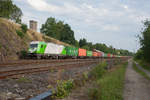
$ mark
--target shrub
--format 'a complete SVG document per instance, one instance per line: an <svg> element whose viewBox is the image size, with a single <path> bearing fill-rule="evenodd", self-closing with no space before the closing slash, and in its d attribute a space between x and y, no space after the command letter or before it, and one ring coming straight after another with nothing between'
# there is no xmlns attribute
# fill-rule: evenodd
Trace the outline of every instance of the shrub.
<svg viewBox="0 0 150 100"><path fill-rule="evenodd" d="M27 51L23 50L22 51L21 50L19 54L20 58L24 59L22 58L25 58L27 55Z"/></svg>
<svg viewBox="0 0 150 100"><path fill-rule="evenodd" d="M83 77L86 81L88 78L88 72L83 72Z"/></svg>
<svg viewBox="0 0 150 100"><path fill-rule="evenodd" d="M99 89L97 88L90 88L88 91L88 95L90 99L91 100L98 100L99 94Z"/></svg>
<svg viewBox="0 0 150 100"><path fill-rule="evenodd" d="M21 28L23 33L26 33L28 29L26 24L21 24Z"/></svg>
<svg viewBox="0 0 150 100"><path fill-rule="evenodd" d="M73 80L65 80L67 81L58 80L57 83L57 87L55 92L57 92L53 94L57 95L53 98L63 98L69 95L69 93L73 87ZM53 92L54 92L54 91L53 90Z"/></svg>
<svg viewBox="0 0 150 100"><path fill-rule="evenodd" d="M105 69L107 66L106 62L102 62L102 63L96 66L90 73L92 76L92 77L98 79L96 78L101 78L103 74L104 74L106 70Z"/></svg>
<svg viewBox="0 0 150 100"><path fill-rule="evenodd" d="M24 37L24 35L22 31L18 30L16 30L17 35L22 38Z"/></svg>

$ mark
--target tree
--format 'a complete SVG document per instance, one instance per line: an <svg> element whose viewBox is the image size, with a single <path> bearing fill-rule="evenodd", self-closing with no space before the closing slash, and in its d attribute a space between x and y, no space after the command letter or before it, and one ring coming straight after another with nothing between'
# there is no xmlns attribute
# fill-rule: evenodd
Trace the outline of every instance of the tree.
<svg viewBox="0 0 150 100"><path fill-rule="evenodd" d="M16 22L16 23L20 23L21 25L21 18L23 14L20 8L18 8L15 4L12 9L12 14L10 15L10 19Z"/></svg>
<svg viewBox="0 0 150 100"><path fill-rule="evenodd" d="M1 0L0 3L0 17L9 18L10 18L10 14L12 13L12 1L10 0Z"/></svg>
<svg viewBox="0 0 150 100"><path fill-rule="evenodd" d="M141 36L139 36L140 43L141 47L141 51L143 51L143 56L145 60L150 61L150 21L146 20L144 23L145 28L143 32L141 32ZM141 52L141 54L142 54L142 53Z"/></svg>
<svg viewBox="0 0 150 100"><path fill-rule="evenodd" d="M79 46L82 47L86 45L87 45L87 41L84 37L83 39L80 39L79 42Z"/></svg>
<svg viewBox="0 0 150 100"><path fill-rule="evenodd" d="M75 45L75 42L74 33L71 29L71 27L67 24L65 24L63 29L61 33L61 36L60 41L61 41L71 44Z"/></svg>
<svg viewBox="0 0 150 100"><path fill-rule="evenodd" d="M61 21L57 21L55 18L49 17L51 18L48 18L46 22L44 22L46 23L42 25L41 31L42 33L48 35L46 36L50 36L63 42L70 44L75 45L76 40L75 42L74 32L68 24L63 24L65 23Z"/></svg>
<svg viewBox="0 0 150 100"><path fill-rule="evenodd" d="M55 18L49 17L51 18L48 18L45 24L42 24L42 28L40 30L42 33L48 36L50 36L54 38L56 38L55 30L56 22Z"/></svg>
<svg viewBox="0 0 150 100"><path fill-rule="evenodd" d="M1 17L5 18L10 19L18 23L21 23L22 12L20 8L19 8L14 4L13 4L12 0L1 0L0 3L0 17Z"/></svg>
<svg viewBox="0 0 150 100"><path fill-rule="evenodd" d="M143 52L140 48L135 55L135 58L138 59L143 59Z"/></svg>

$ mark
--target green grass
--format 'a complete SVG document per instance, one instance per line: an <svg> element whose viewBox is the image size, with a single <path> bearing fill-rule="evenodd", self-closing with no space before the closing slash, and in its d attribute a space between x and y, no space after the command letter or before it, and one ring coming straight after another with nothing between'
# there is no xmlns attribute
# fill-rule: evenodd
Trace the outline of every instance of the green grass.
<svg viewBox="0 0 150 100"><path fill-rule="evenodd" d="M20 77L17 81L17 82L22 83L28 83L33 82L31 80L25 77Z"/></svg>
<svg viewBox="0 0 150 100"><path fill-rule="evenodd" d="M133 63L133 69L144 77L149 80L150 80L150 77L144 72L137 67L135 63Z"/></svg>
<svg viewBox="0 0 150 100"><path fill-rule="evenodd" d="M90 89L89 97L90 96L91 96L90 99L95 100L123 100L123 96L124 80L125 74L127 63L123 63L123 64L116 66L116 68L111 71L106 72L102 77L96 80L96 87L92 89Z"/></svg>
<svg viewBox="0 0 150 100"><path fill-rule="evenodd" d="M150 71L150 63L147 62L142 60L136 60L140 65L141 67L149 71Z"/></svg>

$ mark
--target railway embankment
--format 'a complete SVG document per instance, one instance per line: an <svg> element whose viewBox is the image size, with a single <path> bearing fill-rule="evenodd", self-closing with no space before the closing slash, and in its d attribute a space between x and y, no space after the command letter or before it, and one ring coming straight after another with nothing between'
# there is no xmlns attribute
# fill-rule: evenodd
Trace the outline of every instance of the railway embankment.
<svg viewBox="0 0 150 100"><path fill-rule="evenodd" d="M57 82L60 81L74 80L72 84L76 84L74 88L73 86L73 90L80 86L81 87L83 87L85 83L89 83L87 82L90 78L91 80L91 75L88 75L88 74L99 62L100 64L102 60L97 60L97 61L97 62L90 63L86 63L90 61L84 61L82 60L77 62L79 62L79 64L75 63L71 65L67 65L67 63L65 62L61 62L66 64L65 66L61 66L57 67L49 68L46 70L40 71L33 73L25 73L20 75L20 74L2 79L0 81L0 99L5 100L10 99L10 98L15 100L17 98L21 98L24 100L28 100L28 99L38 95L42 93L52 89L58 87ZM109 66L105 69L112 68L114 63L115 65L117 61L116 61L109 59L110 60L105 60ZM39 67L38 65L40 65L44 66L41 60L41 64L39 64L40 62L40 61L37 63L37 67ZM22 65L19 67L29 66L33 66L29 64L28 66L28 64L23 66ZM59 62L52 63L52 62L48 64L50 65L55 64ZM80 64L80 62L84 62L84 64ZM9 68L15 66L13 65L14 66L9 66ZM33 65L36 66L35 62ZM34 71L32 68L31 71ZM7 70L7 66L5 66ZM95 61L96 61L96 59L94 59ZM71 62L72 64L71 60L69 63ZM70 90L69 94L71 92ZM60 97L59 95L58 98Z"/></svg>

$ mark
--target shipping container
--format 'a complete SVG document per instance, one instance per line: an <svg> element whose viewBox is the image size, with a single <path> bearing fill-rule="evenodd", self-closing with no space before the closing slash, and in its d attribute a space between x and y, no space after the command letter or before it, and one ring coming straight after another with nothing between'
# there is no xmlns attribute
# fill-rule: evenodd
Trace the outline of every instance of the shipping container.
<svg viewBox="0 0 150 100"><path fill-rule="evenodd" d="M103 53L101 52L97 52L98 56L98 57L102 57L103 55Z"/></svg>
<svg viewBox="0 0 150 100"><path fill-rule="evenodd" d="M98 56L97 52L93 52L93 56L96 57Z"/></svg>
<svg viewBox="0 0 150 100"><path fill-rule="evenodd" d="M108 54L106 53L104 53L104 57L107 57Z"/></svg>
<svg viewBox="0 0 150 100"><path fill-rule="evenodd" d="M67 46L68 47L65 47L67 57L68 56L78 56L78 48L71 47Z"/></svg>
<svg viewBox="0 0 150 100"><path fill-rule="evenodd" d="M93 56L92 51L87 51L86 54L88 56L92 56L92 54Z"/></svg>
<svg viewBox="0 0 150 100"><path fill-rule="evenodd" d="M79 48L78 51L78 56L86 56L86 49L83 49Z"/></svg>
<svg viewBox="0 0 150 100"><path fill-rule="evenodd" d="M102 57L105 57L105 53L103 51L102 53Z"/></svg>
<svg viewBox="0 0 150 100"><path fill-rule="evenodd" d="M111 55L110 52L109 54L108 52L107 57L109 57L110 59Z"/></svg>
<svg viewBox="0 0 150 100"><path fill-rule="evenodd" d="M93 52L97 52L97 56L99 57L103 57L104 56L103 52L99 50L93 49Z"/></svg>

